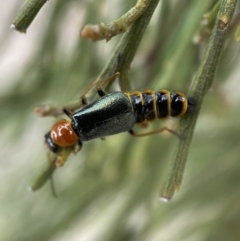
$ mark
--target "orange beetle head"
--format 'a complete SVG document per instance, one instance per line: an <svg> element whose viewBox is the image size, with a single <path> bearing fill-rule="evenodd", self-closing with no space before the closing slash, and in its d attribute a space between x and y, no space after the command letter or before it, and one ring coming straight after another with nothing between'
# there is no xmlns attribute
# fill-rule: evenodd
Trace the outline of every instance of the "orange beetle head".
<svg viewBox="0 0 240 241"><path fill-rule="evenodd" d="M52 127L50 133L51 138L53 143L60 147L66 147L71 146L75 144L79 141L79 137L76 134L72 128L71 123L71 122L64 119L57 121Z"/></svg>

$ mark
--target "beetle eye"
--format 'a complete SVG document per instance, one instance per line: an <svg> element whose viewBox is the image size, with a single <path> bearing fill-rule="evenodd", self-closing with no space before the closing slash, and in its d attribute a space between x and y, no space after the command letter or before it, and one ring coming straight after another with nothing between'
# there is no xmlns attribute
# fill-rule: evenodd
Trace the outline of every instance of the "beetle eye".
<svg viewBox="0 0 240 241"><path fill-rule="evenodd" d="M60 147L56 144L54 143L51 137L51 132L49 131L50 132L46 133L44 137L45 137L45 142L50 150L54 153L57 153L59 151Z"/></svg>

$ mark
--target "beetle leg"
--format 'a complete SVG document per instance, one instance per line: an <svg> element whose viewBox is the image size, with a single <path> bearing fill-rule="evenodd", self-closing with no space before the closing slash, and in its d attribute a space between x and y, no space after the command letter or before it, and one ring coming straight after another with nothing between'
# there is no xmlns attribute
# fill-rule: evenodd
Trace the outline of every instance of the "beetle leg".
<svg viewBox="0 0 240 241"><path fill-rule="evenodd" d="M75 153L79 152L82 148L82 143L79 139L78 142L77 146L74 151L74 153Z"/></svg>
<svg viewBox="0 0 240 241"><path fill-rule="evenodd" d="M104 96L105 94L106 96L106 93L102 88L103 85L110 81L114 79L121 74L118 72L116 72L116 73L109 77L103 81L102 82L97 88L97 91L100 97Z"/></svg>
<svg viewBox="0 0 240 241"><path fill-rule="evenodd" d="M128 133L135 137L143 137L151 135L165 131L167 131L175 135L180 139L182 139L182 134L181 132L177 132L166 127L163 127L157 130L152 131L144 133L137 133L131 129L132 130L127 131L130 132Z"/></svg>
<svg viewBox="0 0 240 241"><path fill-rule="evenodd" d="M87 86L87 87L83 92L80 98L81 98L82 106L84 106L88 105L88 102L86 96L89 91L93 88L93 86L97 84L98 80L97 78L96 80Z"/></svg>
<svg viewBox="0 0 240 241"><path fill-rule="evenodd" d="M73 112L68 109L64 108L63 107L63 111L70 119L72 117L73 113Z"/></svg>

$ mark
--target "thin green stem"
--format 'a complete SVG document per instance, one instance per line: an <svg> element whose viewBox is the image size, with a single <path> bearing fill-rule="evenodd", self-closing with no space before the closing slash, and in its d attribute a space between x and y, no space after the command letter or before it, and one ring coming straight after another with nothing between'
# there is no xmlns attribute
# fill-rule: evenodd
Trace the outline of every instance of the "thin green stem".
<svg viewBox="0 0 240 241"><path fill-rule="evenodd" d="M50 179L53 174L54 170L55 172L56 166L55 162L56 160L56 156L52 156L50 161L49 159L48 162L46 162L44 167L40 171L38 175L36 175L29 186L30 191L35 191L39 189L43 186L44 186L46 182Z"/></svg>
<svg viewBox="0 0 240 241"><path fill-rule="evenodd" d="M11 28L20 32L25 33L27 29L30 25L36 16L37 14L46 2L48 0L28 0L15 18L14 18Z"/></svg>
<svg viewBox="0 0 240 241"><path fill-rule="evenodd" d="M151 0L138 0L135 6L132 8L126 13L121 17L119 19L115 20L108 24L102 23L94 25L90 24L87 25L82 29L81 34L82 37L91 39L93 41L101 40L104 39L109 40L114 36L121 33L125 32L144 12L149 4L150 4Z"/></svg>
<svg viewBox="0 0 240 241"><path fill-rule="evenodd" d="M70 154L74 152L74 146L69 146L71 147L62 148L58 154L51 154L51 156L49 152L49 157L47 162L45 164L41 171L40 171L38 175L35 176L31 182L29 188L31 191L35 191L39 189L43 186L44 186L47 181L52 178L52 176L56 168L65 164L65 163L68 159Z"/></svg>
<svg viewBox="0 0 240 241"><path fill-rule="evenodd" d="M181 140L179 140L177 151L176 151L172 170L168 180L160 196L165 200L170 200L173 196L179 189L182 181L184 170L188 154L189 149L193 134L196 123L204 97L207 92L213 83L214 77L218 63L219 58L222 52L227 32L237 1L238 0L222 0L217 18L206 50L205 51L203 59L199 68L197 72L192 86L191 86L189 94L196 100L197 106L195 112L182 118L180 122L180 126L184 127Z"/></svg>

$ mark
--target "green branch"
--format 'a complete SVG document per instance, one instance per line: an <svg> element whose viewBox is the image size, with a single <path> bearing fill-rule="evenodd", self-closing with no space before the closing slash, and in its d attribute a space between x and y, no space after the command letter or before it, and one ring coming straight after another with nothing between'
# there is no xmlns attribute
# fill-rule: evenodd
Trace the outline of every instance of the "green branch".
<svg viewBox="0 0 240 241"><path fill-rule="evenodd" d="M39 174L34 177L29 186L29 188L31 191L35 191L39 189L43 186L44 186L47 181L51 178L54 172L57 167L63 166L68 159L70 154L74 152L75 147L74 146L70 146L70 147L63 148L56 154L58 155L49 152L48 155L48 160L45 164L43 168L40 170Z"/></svg>
<svg viewBox="0 0 240 241"><path fill-rule="evenodd" d="M23 7L13 21L11 28L20 32L25 33L26 33L27 28L28 28L36 16L37 14L46 2L48 0L27 0Z"/></svg>
<svg viewBox="0 0 240 241"><path fill-rule="evenodd" d="M129 27L142 15L147 8L148 5L150 4L151 0L138 0L135 6L128 11L128 12L118 19L111 22L111 23L107 24L103 23L97 24L92 25L92 24L85 25L81 32L81 36L84 38L88 38L94 41L105 39L108 41L109 40L114 36L121 33L126 32Z"/></svg>
<svg viewBox="0 0 240 241"><path fill-rule="evenodd" d="M238 0L222 0L221 3L216 21L206 50L205 51L203 59L197 72L192 85L188 94L195 99L197 104L196 111L191 114L181 118L180 125L184 128L182 133L182 137L178 144L178 147L175 154L173 166L168 180L161 194L161 198L166 201L170 200L173 196L179 189L181 185L182 180L189 149L193 134L196 123L204 97L207 92L213 83L214 77L218 63L219 58L222 52L227 32L237 1Z"/></svg>

